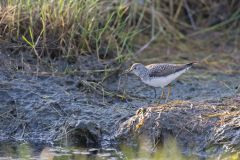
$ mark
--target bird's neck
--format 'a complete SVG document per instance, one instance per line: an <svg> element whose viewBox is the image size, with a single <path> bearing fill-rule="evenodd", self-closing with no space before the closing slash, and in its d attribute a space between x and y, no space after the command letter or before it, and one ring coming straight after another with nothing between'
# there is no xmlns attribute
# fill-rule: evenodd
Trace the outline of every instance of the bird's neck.
<svg viewBox="0 0 240 160"><path fill-rule="evenodd" d="M144 70L140 71L138 75L142 80L145 79L149 77L149 71L146 67Z"/></svg>

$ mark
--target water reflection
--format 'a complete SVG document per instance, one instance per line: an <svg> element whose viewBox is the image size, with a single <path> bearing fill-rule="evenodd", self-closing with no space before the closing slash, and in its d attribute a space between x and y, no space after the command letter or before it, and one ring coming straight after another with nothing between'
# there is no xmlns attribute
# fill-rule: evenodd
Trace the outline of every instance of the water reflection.
<svg viewBox="0 0 240 160"><path fill-rule="evenodd" d="M67 147L45 147L40 145L40 146L35 145L26 143L19 144L13 143L1 143L0 146L0 160L5 159L15 159L32 160L36 159L45 160L114 160L123 159L122 156L121 152L120 152L113 148L100 149L96 148L89 148Z"/></svg>
<svg viewBox="0 0 240 160"><path fill-rule="evenodd" d="M121 146L121 151L125 156L128 160L129 159L143 160L141 159L148 160L190 160L199 159L195 156L186 156L182 154L180 149L177 144L175 139L171 137L168 139L166 139L164 143L160 145L152 146L148 139L141 137L140 141L139 139L139 144L136 148L132 148L125 146Z"/></svg>
<svg viewBox="0 0 240 160"><path fill-rule="evenodd" d="M140 142L138 146L130 147L122 144L118 150L111 148L102 149L94 148L90 148L68 147L48 147L40 145L36 145L24 143L20 144L12 143L0 143L0 159L14 159L33 160L37 159L44 160L120 160L124 159L129 160L189 160L196 160L200 158L196 156L186 156L182 154L175 140L170 138L170 139L166 141L163 145L156 147L150 147L148 143L144 139ZM239 153L234 153L236 154L226 156L219 159L226 159L237 160L239 157ZM205 158L208 159L217 159L216 158Z"/></svg>

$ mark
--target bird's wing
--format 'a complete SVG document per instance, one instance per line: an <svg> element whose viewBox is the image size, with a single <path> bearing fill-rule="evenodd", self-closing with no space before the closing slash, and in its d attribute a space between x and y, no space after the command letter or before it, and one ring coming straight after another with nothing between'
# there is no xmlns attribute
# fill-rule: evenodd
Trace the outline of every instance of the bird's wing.
<svg viewBox="0 0 240 160"><path fill-rule="evenodd" d="M187 64L152 64L145 67L149 69L149 76L152 77L160 77L167 76L169 75L185 69L188 68L192 67L193 63L189 63Z"/></svg>

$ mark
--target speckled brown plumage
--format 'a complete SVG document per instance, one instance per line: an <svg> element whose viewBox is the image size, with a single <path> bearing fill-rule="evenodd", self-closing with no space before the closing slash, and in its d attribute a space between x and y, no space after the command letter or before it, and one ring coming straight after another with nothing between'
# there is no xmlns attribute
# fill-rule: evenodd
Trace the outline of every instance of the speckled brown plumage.
<svg viewBox="0 0 240 160"><path fill-rule="evenodd" d="M164 63L160 64L151 64L146 66L146 67L149 71L149 77L164 77L177 72L185 69L188 68L192 67L193 63L183 64L171 64Z"/></svg>

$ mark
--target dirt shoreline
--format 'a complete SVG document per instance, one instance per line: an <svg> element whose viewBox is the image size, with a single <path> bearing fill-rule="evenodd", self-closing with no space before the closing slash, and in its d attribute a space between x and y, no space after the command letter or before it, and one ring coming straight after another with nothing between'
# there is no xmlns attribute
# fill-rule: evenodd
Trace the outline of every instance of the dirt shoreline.
<svg viewBox="0 0 240 160"><path fill-rule="evenodd" d="M0 114L1 123L0 126L0 140L26 141L50 143L68 142L69 145L98 146L100 147L112 145L115 141L116 131L119 131L118 135L122 134L116 126L122 126L133 117L139 118L134 116L136 111L143 106L150 106L158 101L153 96L153 90L140 82L136 77L129 75L128 78L119 76L119 72L116 71L108 73L109 77L102 83L98 83L105 74L99 71L107 66L117 66L114 64L104 64L100 62L93 56L86 56L78 57L74 63L62 59L52 62L52 67L56 69L55 72L47 64L36 66L36 59L30 56L26 53L22 53L17 55L9 55L4 52L0 52ZM239 84L240 75L231 76L222 74L209 75L208 77L198 77L203 70L199 69L194 69L176 81L170 101L170 105L173 100L188 100L190 103L207 105L211 103L222 103L223 97L237 97L238 91L236 88ZM240 106L236 105L236 110L240 111ZM235 115L238 120L240 115ZM36 73L37 66L39 72ZM229 103L229 107L234 104ZM235 141L239 145L240 141ZM235 131L239 131L238 127Z"/></svg>

